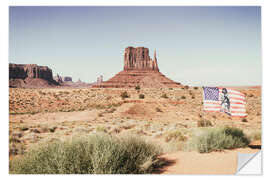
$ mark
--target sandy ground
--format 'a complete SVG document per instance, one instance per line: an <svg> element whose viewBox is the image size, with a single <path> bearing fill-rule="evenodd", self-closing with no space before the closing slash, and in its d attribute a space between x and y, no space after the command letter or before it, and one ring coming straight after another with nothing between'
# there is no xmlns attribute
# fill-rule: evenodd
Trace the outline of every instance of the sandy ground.
<svg viewBox="0 0 270 180"><path fill-rule="evenodd" d="M170 164L161 169L161 174L235 174L237 169L237 152L246 153L255 153L259 151L258 149L245 148L245 149L228 150L221 152L202 153L194 152L182 152L180 151L166 154L161 157L166 159Z"/></svg>
<svg viewBox="0 0 270 180"><path fill-rule="evenodd" d="M248 117L244 119L233 118L221 113L202 113L202 94L201 89L190 88L192 89L142 89L139 91L132 89L128 90L120 89L10 89L9 99L10 105L9 126L10 142L10 149L19 154L37 143L42 141L49 142L55 139L61 139L76 135L96 133L98 131L103 131L112 135L123 136L127 134L134 134L154 143L161 145L165 149L165 153L162 157L172 163L162 169L162 173L169 174L234 174L236 169L237 152L256 152L256 149L241 149L219 152L214 152L202 154L195 152L186 152L181 150L183 141L175 143L167 140L171 132L181 132L184 137L188 139L194 131L200 129L197 124L200 120L205 119L211 121L213 128L219 127L230 126L240 128L248 135L258 131L260 136L261 124L261 88L243 89L241 91L247 94L247 107ZM127 91L130 97L125 99L120 97L123 91ZM145 94L145 99L139 99L139 94ZM165 93L167 97L163 97Z"/></svg>

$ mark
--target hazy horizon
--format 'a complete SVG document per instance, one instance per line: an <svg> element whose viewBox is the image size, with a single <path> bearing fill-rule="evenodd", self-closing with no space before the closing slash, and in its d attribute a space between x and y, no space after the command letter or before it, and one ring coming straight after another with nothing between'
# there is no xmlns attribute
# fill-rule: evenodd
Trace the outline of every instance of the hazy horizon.
<svg viewBox="0 0 270 180"><path fill-rule="evenodd" d="M36 7L10 6L9 45L9 62L20 64L36 64L51 67L54 75L71 76L75 82L80 78L83 82L94 82L100 74L107 80L123 69L123 61L124 49L129 46L137 47L142 46L149 48L149 55L153 58L153 51L157 50L157 58L160 71L169 78L180 83L193 86L245 86L262 85L261 44L261 8L253 6L241 7L214 7L195 7L182 6L168 7L74 7Z"/></svg>

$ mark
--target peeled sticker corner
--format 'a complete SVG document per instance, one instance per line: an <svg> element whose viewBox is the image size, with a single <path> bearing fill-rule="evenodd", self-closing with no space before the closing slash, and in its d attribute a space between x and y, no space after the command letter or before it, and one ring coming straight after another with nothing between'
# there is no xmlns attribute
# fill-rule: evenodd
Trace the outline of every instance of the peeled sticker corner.
<svg viewBox="0 0 270 180"><path fill-rule="evenodd" d="M238 156L237 163L237 168L236 175L262 175L261 155L261 151L259 151L255 153L238 153L237 156Z"/></svg>

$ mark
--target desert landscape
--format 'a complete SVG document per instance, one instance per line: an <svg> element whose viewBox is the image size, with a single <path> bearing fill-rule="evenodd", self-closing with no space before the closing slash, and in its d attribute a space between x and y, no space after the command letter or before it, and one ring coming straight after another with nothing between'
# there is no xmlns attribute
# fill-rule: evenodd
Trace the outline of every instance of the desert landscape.
<svg viewBox="0 0 270 180"><path fill-rule="evenodd" d="M27 152L41 144L50 144L58 141L63 142L74 137L100 134L118 139L130 136L140 137L144 141L158 147L161 151L154 156L160 162L159 166L153 166L152 171L144 171L148 173L181 174L235 174L237 167L237 152L252 153L259 151L261 147L261 86L245 87L229 87L245 94L247 117L240 118L231 116L220 112L203 112L203 92L202 87L185 85L171 80L160 72L155 52L153 60L150 58L148 48L141 47L137 48L126 47L124 57L124 69L106 82L102 80L93 84L83 84L70 85L66 83L61 85L61 78L53 79L52 75L31 75L32 68L17 70L15 65L10 66L10 82L11 86L9 90L9 155L11 163L24 156ZM237 143L233 142L228 146L225 142L223 147L209 144L203 144L202 138L208 138L221 132L233 139L237 135ZM12 166L11 173L16 173Z"/></svg>

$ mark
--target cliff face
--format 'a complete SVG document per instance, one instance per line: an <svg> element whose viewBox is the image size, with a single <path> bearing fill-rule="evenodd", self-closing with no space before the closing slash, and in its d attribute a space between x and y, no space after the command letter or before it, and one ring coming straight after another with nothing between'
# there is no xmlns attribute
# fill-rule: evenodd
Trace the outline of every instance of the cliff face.
<svg viewBox="0 0 270 180"><path fill-rule="evenodd" d="M128 71L131 70L140 70L155 71L159 71L157 63L156 54L155 52L154 56L154 59L152 60L149 55L149 49L144 47L140 47L136 48L132 47L128 47L125 49L124 60L124 70Z"/></svg>
<svg viewBox="0 0 270 180"><path fill-rule="evenodd" d="M34 78L38 78L43 79L49 81L53 81L52 70L46 66L39 66L35 64L24 64L26 65L20 64L9 64L9 79L19 79Z"/></svg>
<svg viewBox="0 0 270 180"><path fill-rule="evenodd" d="M49 67L45 66L39 66L35 64L11 64L10 62L9 67L9 87L16 87L23 88L32 87L30 88L39 87L47 87L56 86L61 85L53 79L53 76L52 71Z"/></svg>

